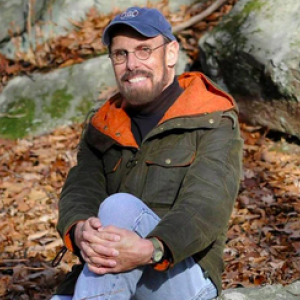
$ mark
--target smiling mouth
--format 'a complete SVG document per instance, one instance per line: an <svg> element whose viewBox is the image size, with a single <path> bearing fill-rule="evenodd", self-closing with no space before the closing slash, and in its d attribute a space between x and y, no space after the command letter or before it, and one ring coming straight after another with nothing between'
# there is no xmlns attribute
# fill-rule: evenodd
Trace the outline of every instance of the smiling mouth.
<svg viewBox="0 0 300 300"><path fill-rule="evenodd" d="M127 80L131 83L137 83L143 81L147 79L147 77L137 76L139 77L135 77Z"/></svg>
<svg viewBox="0 0 300 300"><path fill-rule="evenodd" d="M153 77L152 73L144 70L135 70L133 71L128 71L122 76L121 81L126 82L130 84L135 84L144 81Z"/></svg>

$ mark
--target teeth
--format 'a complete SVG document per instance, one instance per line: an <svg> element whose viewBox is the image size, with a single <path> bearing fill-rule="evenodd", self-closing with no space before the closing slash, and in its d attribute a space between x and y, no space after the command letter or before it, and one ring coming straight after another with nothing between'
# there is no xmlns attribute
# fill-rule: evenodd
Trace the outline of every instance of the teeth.
<svg viewBox="0 0 300 300"><path fill-rule="evenodd" d="M130 83L136 83L147 79L144 77L136 77L129 80Z"/></svg>

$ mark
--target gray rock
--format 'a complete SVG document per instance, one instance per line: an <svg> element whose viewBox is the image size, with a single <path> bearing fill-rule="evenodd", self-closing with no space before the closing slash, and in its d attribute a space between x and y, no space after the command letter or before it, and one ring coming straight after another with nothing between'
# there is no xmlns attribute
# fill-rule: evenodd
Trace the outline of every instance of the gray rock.
<svg viewBox="0 0 300 300"><path fill-rule="evenodd" d="M59 69L47 74L36 73L31 77L22 76L16 77L9 82L0 95L0 136L10 138L19 138L29 134L35 135L47 132L58 126L66 124L70 124L75 121L83 122L85 116L90 109L99 107L101 103L97 101L100 91L107 87L116 86L110 60L107 55L99 57L88 60L81 64ZM180 52L180 62L175 70L178 75L183 72L188 59L184 52Z"/></svg>
<svg viewBox="0 0 300 300"><path fill-rule="evenodd" d="M201 55L200 59L204 72L210 76L234 95L238 102L243 116L245 120L254 124L261 125L300 137L300 70L299 66L300 60L300 20L299 16L300 6L300 1L288 0L284 1L280 0L240 0L235 6L229 15L224 18L213 31L208 33L200 39Z"/></svg>
<svg viewBox="0 0 300 300"><path fill-rule="evenodd" d="M297 299L300 299L300 281L297 281L292 284L285 287L285 291L290 294L299 298Z"/></svg>
<svg viewBox="0 0 300 300"><path fill-rule="evenodd" d="M285 287L279 284L265 286L257 288L244 288L230 289L223 291L222 295L215 300L300 300L300 281L297 281L292 284Z"/></svg>
<svg viewBox="0 0 300 300"><path fill-rule="evenodd" d="M4 40L10 38L8 32L10 29L11 33L24 32L26 28L26 24L28 16L28 10L29 8L27 0L0 0L0 25L1 23L0 30L0 44ZM33 15L32 13L31 23L33 23L41 18L41 15L45 7L46 0L39 0L34 2L34 6L32 9Z"/></svg>
<svg viewBox="0 0 300 300"><path fill-rule="evenodd" d="M28 134L39 134L50 130L60 125L69 124L73 121L83 120L84 116L96 103L99 92L105 85L115 85L109 59L106 57L91 59L83 63L62 69L56 70L47 74L34 74L31 78L23 76L17 77L11 80L0 95L0 112L4 117L0 118L0 135L5 137L14 138L21 137Z"/></svg>

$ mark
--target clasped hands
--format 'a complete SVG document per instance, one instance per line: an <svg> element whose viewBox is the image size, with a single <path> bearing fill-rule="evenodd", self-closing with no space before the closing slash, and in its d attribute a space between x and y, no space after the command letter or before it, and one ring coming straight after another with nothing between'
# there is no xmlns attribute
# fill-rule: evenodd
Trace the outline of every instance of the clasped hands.
<svg viewBox="0 0 300 300"><path fill-rule="evenodd" d="M102 226L101 222L98 218L92 217L87 220L78 222L75 229L75 242L79 249L84 260L88 265L90 271L97 274L116 273L124 272L146 264L150 264L153 251L153 244L148 240L142 238L134 232L129 230L120 228L115 226Z"/></svg>

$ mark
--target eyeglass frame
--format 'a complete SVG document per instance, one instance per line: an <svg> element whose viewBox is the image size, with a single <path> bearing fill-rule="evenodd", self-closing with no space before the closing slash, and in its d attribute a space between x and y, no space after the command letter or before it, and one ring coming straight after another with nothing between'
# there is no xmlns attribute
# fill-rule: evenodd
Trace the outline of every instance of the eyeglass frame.
<svg viewBox="0 0 300 300"><path fill-rule="evenodd" d="M120 62L116 62L113 57L113 56L115 53L113 52L109 53L109 57L115 65L122 64L126 62L128 58L128 54L133 53L137 59L144 61L150 58L153 52L159 48L169 43L170 42L164 42L164 43L154 48L153 48L146 46L139 46L142 48L148 48L150 50L149 55L147 58L140 58L136 55L136 51L141 50L138 46L134 51L128 51L124 49L120 49L118 50L123 50L125 53L124 57L124 61Z"/></svg>

